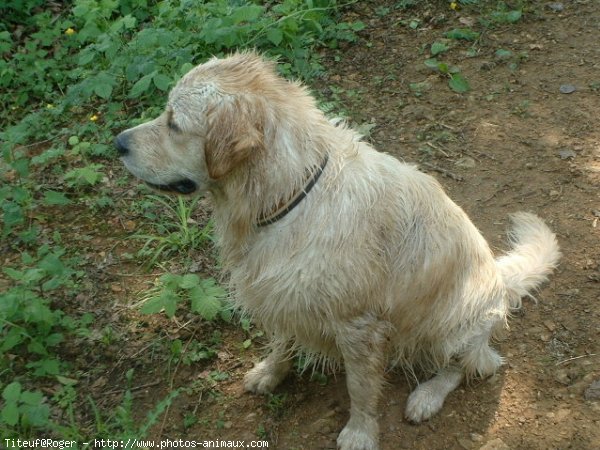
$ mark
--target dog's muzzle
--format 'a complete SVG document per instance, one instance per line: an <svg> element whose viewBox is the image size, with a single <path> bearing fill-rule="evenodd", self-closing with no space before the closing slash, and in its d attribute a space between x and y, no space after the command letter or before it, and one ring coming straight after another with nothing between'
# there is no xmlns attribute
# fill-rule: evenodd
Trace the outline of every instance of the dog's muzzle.
<svg viewBox="0 0 600 450"><path fill-rule="evenodd" d="M195 182L184 177L183 179L168 183L155 183L144 180L143 181L151 187L155 189L168 192L172 192L180 194L190 194L197 190L198 186ZM124 161L130 152L130 144L126 131L118 135L114 140L113 144L119 154Z"/></svg>

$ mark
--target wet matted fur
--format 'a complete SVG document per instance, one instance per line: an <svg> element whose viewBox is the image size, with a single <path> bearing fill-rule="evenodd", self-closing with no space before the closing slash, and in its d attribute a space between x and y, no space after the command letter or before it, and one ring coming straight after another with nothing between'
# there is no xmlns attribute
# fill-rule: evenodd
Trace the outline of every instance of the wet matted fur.
<svg viewBox="0 0 600 450"><path fill-rule="evenodd" d="M125 166L135 175L158 189L182 193L203 192L213 199L215 228L224 267L230 274L232 294L237 305L271 335L270 354L245 376L245 389L260 393L270 393L290 371L292 356L299 350L322 360L339 362L344 365L351 402L350 418L337 439L341 450L372 450L378 448L377 405L386 366L394 362L408 369L421 365L434 370L435 377L418 385L408 399L405 415L415 423L427 419L440 410L446 396L467 377L492 375L503 360L488 344L494 329L505 324L507 314L546 279L558 262L559 252L555 236L537 216L525 212L512 215L511 251L496 260L485 240L460 207L451 201L434 178L386 154L376 151L349 127L328 120L302 85L279 78L274 64L253 53L239 53L223 59L213 59L189 71L170 93L165 112L159 118L121 133L115 140ZM259 226L295 199L322 168L319 178L301 201L275 223Z"/></svg>

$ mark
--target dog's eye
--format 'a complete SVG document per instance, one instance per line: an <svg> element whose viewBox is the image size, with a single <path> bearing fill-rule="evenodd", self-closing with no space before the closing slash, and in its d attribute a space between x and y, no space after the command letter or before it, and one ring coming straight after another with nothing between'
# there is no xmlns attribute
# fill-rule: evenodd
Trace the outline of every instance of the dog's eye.
<svg viewBox="0 0 600 450"><path fill-rule="evenodd" d="M167 124L170 130L176 133L180 133L181 132L181 128L171 120L169 120Z"/></svg>

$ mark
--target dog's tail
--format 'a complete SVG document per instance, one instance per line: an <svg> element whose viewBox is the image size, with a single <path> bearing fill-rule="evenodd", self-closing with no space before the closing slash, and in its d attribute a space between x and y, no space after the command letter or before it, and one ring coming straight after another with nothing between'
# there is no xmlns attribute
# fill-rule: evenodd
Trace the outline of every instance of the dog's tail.
<svg viewBox="0 0 600 450"><path fill-rule="evenodd" d="M557 265L561 255L555 235L539 217L533 214L522 212L511 215L512 227L508 235L513 249L505 255L498 258L496 262L501 273L508 296L509 304L511 309L517 309L521 307L521 299L526 296L533 297L532 293L544 282Z"/></svg>

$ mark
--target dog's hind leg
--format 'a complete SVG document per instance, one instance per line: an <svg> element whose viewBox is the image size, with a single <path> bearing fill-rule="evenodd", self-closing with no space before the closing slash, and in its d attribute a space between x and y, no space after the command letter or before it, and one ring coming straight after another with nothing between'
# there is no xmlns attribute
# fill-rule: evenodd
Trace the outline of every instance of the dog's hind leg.
<svg viewBox="0 0 600 450"><path fill-rule="evenodd" d="M428 419L441 409L447 395L459 386L465 376L462 368L452 366L440 370L432 379L420 384L409 396L405 413L406 417L413 422L417 423Z"/></svg>
<svg viewBox="0 0 600 450"><path fill-rule="evenodd" d="M494 374L503 362L503 358L493 349L489 345L489 331L476 336L460 357L460 362L468 379L475 377L486 377Z"/></svg>
<svg viewBox="0 0 600 450"><path fill-rule="evenodd" d="M280 382L285 378L292 366L292 360L288 343L279 341L273 341L270 346L271 348L271 353L246 374L244 378L244 388L248 391L260 394L266 394L271 393Z"/></svg>
<svg viewBox="0 0 600 450"><path fill-rule="evenodd" d="M367 316L336 327L336 343L343 357L346 374L347 386L351 402L350 419L337 438L337 445L342 450L376 450L378 446L377 406L384 379L383 377L385 362L384 356L389 326L373 317Z"/></svg>

